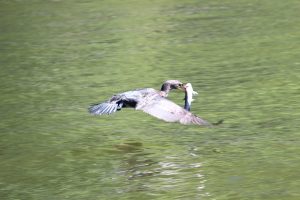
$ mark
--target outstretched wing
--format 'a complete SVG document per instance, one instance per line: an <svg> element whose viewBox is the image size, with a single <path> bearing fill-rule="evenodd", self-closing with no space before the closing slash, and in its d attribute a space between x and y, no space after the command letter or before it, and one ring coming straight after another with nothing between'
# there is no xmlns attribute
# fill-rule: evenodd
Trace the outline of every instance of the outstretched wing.
<svg viewBox="0 0 300 200"><path fill-rule="evenodd" d="M128 98L124 95L120 94L121 95L116 95L114 96L109 100L105 102L97 104L91 105L89 108L89 112L92 114L96 115L111 114L119 110L124 107L130 107L134 108L135 107L137 103L135 99L132 99Z"/></svg>
<svg viewBox="0 0 300 200"><path fill-rule="evenodd" d="M116 102L110 103L112 102L103 102L103 103L91 105L89 108L89 113L96 115L110 114L116 112L118 108L118 104Z"/></svg>
<svg viewBox="0 0 300 200"><path fill-rule="evenodd" d="M171 101L162 97L158 96L150 102L146 103L141 102L137 104L136 108L137 110L141 110L159 119L163 120L167 122L178 122L182 124L186 124L186 125L190 124L205 125L210 126L210 124L204 120L197 116L187 111L178 105Z"/></svg>

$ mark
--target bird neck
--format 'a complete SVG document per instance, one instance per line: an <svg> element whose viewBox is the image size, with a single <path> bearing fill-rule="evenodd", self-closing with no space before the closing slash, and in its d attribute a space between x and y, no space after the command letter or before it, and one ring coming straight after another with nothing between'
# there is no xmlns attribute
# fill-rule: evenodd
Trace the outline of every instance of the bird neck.
<svg viewBox="0 0 300 200"><path fill-rule="evenodd" d="M167 97L169 92L171 89L171 88L170 84L164 83L161 88L160 95L161 93L161 96Z"/></svg>

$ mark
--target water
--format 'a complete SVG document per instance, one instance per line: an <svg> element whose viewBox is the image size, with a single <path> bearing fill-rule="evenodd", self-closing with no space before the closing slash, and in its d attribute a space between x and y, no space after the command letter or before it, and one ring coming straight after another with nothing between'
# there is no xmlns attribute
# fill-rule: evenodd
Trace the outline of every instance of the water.
<svg viewBox="0 0 300 200"><path fill-rule="evenodd" d="M300 173L300 136L299 132L300 66L299 52L300 25L299 2L295 0L285 1L250 0L238 1L173 1L169 0L139 1L132 0L124 1L107 0L101 1L3 1L0 7L0 48L1 78L0 91L1 95L0 114L0 195L1 199L188 199L300 199ZM105 100L115 93L143 87L160 88L161 83L168 79L178 79L184 82L190 82L199 94L192 106L192 111L210 122L225 119L223 126L211 129L194 126L185 126L163 122L141 112L128 109L111 116L99 117L90 116L87 112L88 105ZM183 93L173 92L169 98L183 106Z"/></svg>

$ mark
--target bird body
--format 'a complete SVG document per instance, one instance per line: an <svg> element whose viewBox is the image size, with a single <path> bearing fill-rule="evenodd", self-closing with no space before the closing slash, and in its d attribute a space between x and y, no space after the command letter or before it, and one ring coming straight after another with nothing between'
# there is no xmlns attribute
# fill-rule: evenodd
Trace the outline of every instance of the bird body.
<svg viewBox="0 0 300 200"><path fill-rule="evenodd" d="M161 92L151 88L138 89L114 95L110 99L105 102L98 104L92 105L89 109L89 113L97 115L110 114L127 107L135 108L136 110L140 110L166 122L178 122L185 125L189 124L206 125L210 125L209 123L197 116L188 111L171 101L165 98L170 90L180 87L172 85L168 89L162 89L168 87L162 87Z"/></svg>

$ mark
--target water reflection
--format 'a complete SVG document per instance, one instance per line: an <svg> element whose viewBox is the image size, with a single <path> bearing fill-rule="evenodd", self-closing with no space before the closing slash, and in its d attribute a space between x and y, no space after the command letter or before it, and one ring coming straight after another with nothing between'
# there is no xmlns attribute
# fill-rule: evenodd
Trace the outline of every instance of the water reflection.
<svg viewBox="0 0 300 200"><path fill-rule="evenodd" d="M142 191L146 191L150 194L160 194L166 190L174 190L177 195L185 197L194 198L195 196L209 196L209 194L204 191L206 180L203 171L203 165L201 161L200 163L195 151L189 149L185 156L175 154L169 155L162 152L159 156L154 153L149 153L142 143L138 142L126 142L115 145L115 147L123 154L123 158L120 162L117 172L118 176L122 177L126 183L126 187L121 190L118 190L119 193L124 193ZM198 159L190 159L195 157ZM191 193L191 189L195 190Z"/></svg>
<svg viewBox="0 0 300 200"><path fill-rule="evenodd" d="M128 180L137 178L138 177L152 176L154 172L148 171L146 169L147 167L153 165L154 161L150 159L146 159L147 155L144 151L142 142L124 142L126 143L122 143L115 145L115 148L119 150L119 152L124 153L123 158L124 158L121 162L120 170L119 170L118 174L125 176Z"/></svg>
<svg viewBox="0 0 300 200"><path fill-rule="evenodd" d="M139 142L126 142L124 143L117 144L116 143L115 148L118 150L124 153L129 153L139 151L143 150L142 149L143 144Z"/></svg>

